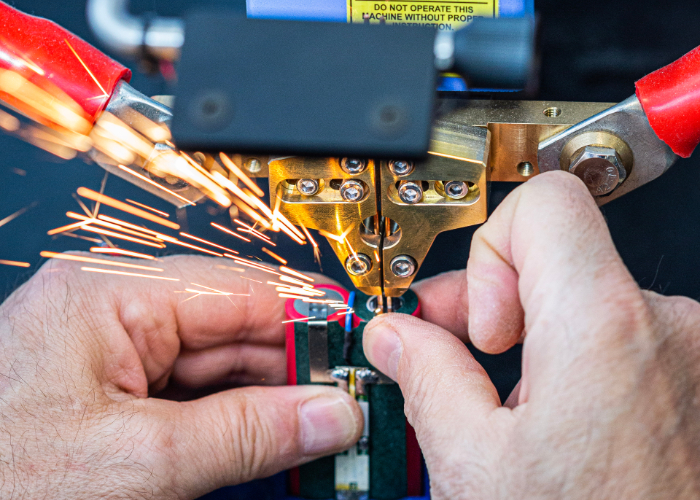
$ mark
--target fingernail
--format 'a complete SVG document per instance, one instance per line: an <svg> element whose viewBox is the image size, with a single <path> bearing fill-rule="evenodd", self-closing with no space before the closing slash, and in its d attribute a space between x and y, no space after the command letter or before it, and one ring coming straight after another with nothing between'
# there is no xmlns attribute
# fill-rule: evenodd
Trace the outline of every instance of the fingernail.
<svg viewBox="0 0 700 500"><path fill-rule="evenodd" d="M347 401L343 397L322 396L314 398L303 403L300 410L301 432L303 449L306 454L312 455L338 450L350 444L350 440L356 435L358 425L355 414Z"/></svg>
<svg viewBox="0 0 700 500"><path fill-rule="evenodd" d="M371 339L367 355L371 363L383 373L395 381L397 381L399 361L402 353L402 345L398 335L392 328L380 323L380 324L371 327ZM366 328L365 335L368 333Z"/></svg>

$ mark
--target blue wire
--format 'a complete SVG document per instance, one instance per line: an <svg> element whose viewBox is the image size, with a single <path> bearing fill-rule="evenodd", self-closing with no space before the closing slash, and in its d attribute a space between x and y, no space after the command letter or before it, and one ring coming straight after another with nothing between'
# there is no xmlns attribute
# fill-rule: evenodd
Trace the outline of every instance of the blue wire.
<svg viewBox="0 0 700 500"><path fill-rule="evenodd" d="M345 331L349 333L352 331L353 315L352 313L347 313L345 320ZM352 291L349 295L347 303L348 311L351 311L354 306L355 299L356 295L356 292Z"/></svg>

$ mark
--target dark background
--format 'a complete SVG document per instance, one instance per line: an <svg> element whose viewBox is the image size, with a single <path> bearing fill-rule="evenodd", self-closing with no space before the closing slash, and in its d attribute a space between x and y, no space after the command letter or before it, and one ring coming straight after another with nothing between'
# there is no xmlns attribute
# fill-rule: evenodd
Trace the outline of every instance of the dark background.
<svg viewBox="0 0 700 500"><path fill-rule="evenodd" d="M535 0L541 20L542 70L539 99L558 100L618 102L633 94L635 80L675 59L700 44L700 4L695 0L676 0L668 3L648 0ZM700 298L699 266L700 262L700 158L681 161L660 179L603 208L614 239L625 262L641 287L667 294ZM0 258L31 262L31 270L0 266L0 300L30 277L41 263L39 252L44 250L60 251L89 248L89 243L69 238L53 239L45 234L49 229L66 224L65 211L78 209L71 195L80 185L98 189L103 176L101 168L77 160L65 162L14 138L0 136L0 219L35 201L39 204L23 216L0 228ZM439 236L419 274L420 278L463 267L466 262L473 228L450 232ZM83 1L18 0L10 3L23 11L52 19L92 43L97 43L86 25ZM506 395L519 377L519 349L498 357L479 356L496 382L502 395ZM231 6L231 1L131 0L134 12L155 11L162 15L179 15L194 5L214 4ZM114 177L109 177L106 194L122 199L129 197L172 212L168 205ZM317 270L307 247L281 244L280 252L298 269ZM218 237L208 229L212 215L199 208L188 213L189 231L204 237ZM148 95L169 93L164 80L135 72L132 85ZM329 246L323 245L323 266L326 273L348 285L348 280ZM493 184L492 205L496 205L514 186ZM213 218L226 222L226 213ZM451 310L446 298L446 315ZM122 61L133 68L133 61Z"/></svg>

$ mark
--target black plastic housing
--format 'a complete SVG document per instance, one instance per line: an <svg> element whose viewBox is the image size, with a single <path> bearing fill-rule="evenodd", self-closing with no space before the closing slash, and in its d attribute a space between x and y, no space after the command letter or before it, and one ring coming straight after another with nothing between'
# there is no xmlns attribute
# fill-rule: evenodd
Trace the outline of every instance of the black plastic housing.
<svg viewBox="0 0 700 500"><path fill-rule="evenodd" d="M186 21L186 40L179 65L173 126L174 138L179 148L216 151L259 152L288 155L304 155L413 158L424 156L428 149L435 96L436 74L433 51L435 31L429 28L247 19L230 12L205 11L191 14Z"/></svg>

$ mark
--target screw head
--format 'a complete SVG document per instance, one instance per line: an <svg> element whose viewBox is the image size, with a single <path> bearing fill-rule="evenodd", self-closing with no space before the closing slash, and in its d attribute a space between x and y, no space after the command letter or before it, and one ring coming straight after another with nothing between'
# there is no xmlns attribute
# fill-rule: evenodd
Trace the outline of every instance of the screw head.
<svg viewBox="0 0 700 500"><path fill-rule="evenodd" d="M364 198L365 194L365 189L362 183L358 181L352 180L347 180L340 186L340 193L343 200L350 202L358 202Z"/></svg>
<svg viewBox="0 0 700 500"><path fill-rule="evenodd" d="M403 181L400 185L398 190L399 196L402 202L409 204L416 204L420 202L423 197L423 193L422 186L416 182L410 181Z"/></svg>
<svg viewBox="0 0 700 500"><path fill-rule="evenodd" d="M351 275L356 276L362 276L368 274L372 267L372 262L370 258L364 254L360 253L356 255L350 255L346 260L345 265L346 269Z"/></svg>
<svg viewBox="0 0 700 500"><path fill-rule="evenodd" d="M341 168L347 173L352 175L356 175L361 173L365 170L367 166L367 162L363 159L351 158L342 158L340 164Z"/></svg>
<svg viewBox="0 0 700 500"><path fill-rule="evenodd" d="M391 269L395 276L402 278L406 278L412 276L416 272L417 266L416 260L407 255L400 255L391 260Z"/></svg>
<svg viewBox="0 0 700 500"><path fill-rule="evenodd" d="M577 152L572 159L569 171L579 177L585 184L593 196L603 196L609 194L620 184L626 179L627 173L622 161L619 155L615 149L610 147L590 146L586 146Z"/></svg>
<svg viewBox="0 0 700 500"><path fill-rule="evenodd" d="M318 193L320 187L318 181L313 179L299 179L296 184L297 188L302 195L308 196L312 196Z"/></svg>
<svg viewBox="0 0 700 500"><path fill-rule="evenodd" d="M391 172L395 175L400 176L404 176L410 174L414 169L414 163L410 161L402 160L390 160L388 165Z"/></svg>
<svg viewBox="0 0 700 500"><path fill-rule="evenodd" d="M444 184L444 190L447 197L451 199L458 200L462 199L466 197L469 191L469 187L466 182L460 181L449 181Z"/></svg>

